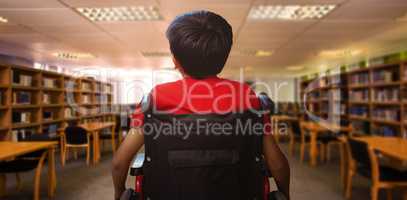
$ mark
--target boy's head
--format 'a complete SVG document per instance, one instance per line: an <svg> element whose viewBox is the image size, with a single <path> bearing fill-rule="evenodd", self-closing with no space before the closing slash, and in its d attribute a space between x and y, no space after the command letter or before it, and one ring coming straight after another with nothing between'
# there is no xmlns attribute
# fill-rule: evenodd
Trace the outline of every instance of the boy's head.
<svg viewBox="0 0 407 200"><path fill-rule="evenodd" d="M212 12L206 11L194 11L196 12L187 13L177 17L169 26L166 34L170 44L170 48L173 55L177 62L181 65L182 69L186 74L195 78L203 78L219 74L222 70L226 62L232 46L233 40L233 34L231 25L222 17Z"/></svg>

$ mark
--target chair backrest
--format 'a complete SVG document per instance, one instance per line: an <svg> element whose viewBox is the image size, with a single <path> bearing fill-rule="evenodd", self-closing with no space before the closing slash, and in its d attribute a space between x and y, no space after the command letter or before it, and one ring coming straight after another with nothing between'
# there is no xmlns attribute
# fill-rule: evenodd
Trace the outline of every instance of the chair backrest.
<svg viewBox="0 0 407 200"><path fill-rule="evenodd" d="M356 161L358 165L360 165L364 167L371 168L371 163L369 151L367 143L350 138L348 140L349 148L352 158L352 159Z"/></svg>
<svg viewBox="0 0 407 200"><path fill-rule="evenodd" d="M65 137L66 141L64 141L68 144L78 145L82 144L86 144L88 143L88 139L87 132L84 128L77 126L68 126L65 130Z"/></svg>
<svg viewBox="0 0 407 200"><path fill-rule="evenodd" d="M301 136L301 131L302 131L301 129L299 120L295 120L291 122L291 125L292 133L297 136Z"/></svg>
<svg viewBox="0 0 407 200"><path fill-rule="evenodd" d="M143 168L145 182L143 188L146 198L155 199L231 199L239 200L248 199L262 199L263 194L262 149L263 117L249 111L245 113L220 115L161 115L149 113L145 115L144 137L145 145L145 160Z"/></svg>

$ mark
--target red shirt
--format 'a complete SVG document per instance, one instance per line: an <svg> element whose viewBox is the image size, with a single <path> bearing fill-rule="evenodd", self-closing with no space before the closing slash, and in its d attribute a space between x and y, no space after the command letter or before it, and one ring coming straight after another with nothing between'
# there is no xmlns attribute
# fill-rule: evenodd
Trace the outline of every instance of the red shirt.
<svg viewBox="0 0 407 200"><path fill-rule="evenodd" d="M242 112L251 109L260 109L260 103L254 91L247 85L239 82L220 78L215 76L203 79L196 79L188 77L177 81L158 85L150 93L153 104L155 107L156 111L161 111L166 113L179 114L205 114L214 113L219 114L231 112ZM132 126L139 127L143 125L144 121L144 116L139 107L133 116ZM265 117L265 123L270 121L269 117Z"/></svg>

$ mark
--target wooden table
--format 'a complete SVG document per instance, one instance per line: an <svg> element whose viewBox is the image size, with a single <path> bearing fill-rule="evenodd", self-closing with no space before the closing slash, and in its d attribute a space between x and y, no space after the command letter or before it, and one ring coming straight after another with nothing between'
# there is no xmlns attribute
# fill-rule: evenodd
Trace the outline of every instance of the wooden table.
<svg viewBox="0 0 407 200"><path fill-rule="evenodd" d="M318 135L324 132L328 132L331 133L335 131L344 132L350 132L352 131L352 127L344 127L336 125L327 124L315 122L302 122L301 125L305 129L309 131L310 135L310 165L314 168L317 164L317 156L318 158L317 141Z"/></svg>
<svg viewBox="0 0 407 200"><path fill-rule="evenodd" d="M365 142L370 146L375 149L380 151L383 155L388 156L394 159L396 159L400 161L407 161L407 140L405 139L394 137L387 137L374 136L370 137L358 137L353 139Z"/></svg>
<svg viewBox="0 0 407 200"><path fill-rule="evenodd" d="M55 146L59 143L55 142L0 142L0 161L9 160L22 155L40 150L47 149L48 151L48 196L53 197L55 193L56 185L55 159L54 155L55 151ZM39 192L34 192L34 198L35 200L39 199ZM39 191L39 185L38 188Z"/></svg>
<svg viewBox="0 0 407 200"><path fill-rule="evenodd" d="M276 115L271 117L271 121L273 126L273 135L277 143L279 143L280 139L279 128L279 126L278 126L280 122L289 122L298 121L298 117L296 117L285 115Z"/></svg>
<svg viewBox="0 0 407 200"><path fill-rule="evenodd" d="M407 140L405 139L393 137L387 137L371 136L369 137L361 137L355 138L353 139L360 141L365 142L372 148L377 150L385 156L386 156L401 162L406 162L407 160ZM404 200L407 200L407 190L405 190L403 197Z"/></svg>
<svg viewBox="0 0 407 200"><path fill-rule="evenodd" d="M112 138L112 145L113 151L114 153L116 148L115 135L115 129L116 123L112 122L91 122L89 123L81 124L80 126L88 131L93 137L93 163L95 164L99 162L101 156L100 155L100 136L101 130L109 128L111 128Z"/></svg>

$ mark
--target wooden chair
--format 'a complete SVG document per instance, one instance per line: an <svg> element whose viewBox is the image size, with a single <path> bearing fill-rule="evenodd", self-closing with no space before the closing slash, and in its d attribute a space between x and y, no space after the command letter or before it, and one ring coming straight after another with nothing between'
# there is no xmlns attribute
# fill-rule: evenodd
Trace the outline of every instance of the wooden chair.
<svg viewBox="0 0 407 200"><path fill-rule="evenodd" d="M111 141L112 152L116 152L116 143L119 139L120 142L119 134L116 130L115 126L114 126L109 130L102 130L102 133L100 134L100 138L102 141L102 150L104 147L104 141L109 140Z"/></svg>
<svg viewBox="0 0 407 200"><path fill-rule="evenodd" d="M77 149L80 148L86 148L86 164L89 165L90 161L90 154L91 142L90 135L84 128L77 126L68 126L65 130L63 136L64 143L62 163L63 167L65 165L67 158L69 154L68 149L73 147L74 151L74 158L77 159Z"/></svg>
<svg viewBox="0 0 407 200"><path fill-rule="evenodd" d="M310 137L307 133L307 131L304 125L306 122L301 120L302 121L294 121L291 123L290 140L289 151L290 155L294 155L295 151L295 143L298 142L300 143L300 158L301 162L303 162L305 157L306 146L309 146L310 144Z"/></svg>
<svg viewBox="0 0 407 200"><path fill-rule="evenodd" d="M17 188L19 191L22 187L21 181L19 173L35 170L34 185L34 191L33 200L40 200L40 185L41 173L45 160L47 156L47 151L43 150L39 151L20 156L13 160L0 162L0 197L6 195L6 178L5 174L14 173L16 174L17 182Z"/></svg>
<svg viewBox="0 0 407 200"><path fill-rule="evenodd" d="M347 127L347 129L338 134L332 138L328 139L327 141L326 148L326 152L327 152L325 160L327 160L328 162L332 159L331 158L332 147L336 147L340 149L341 151L341 147L342 143L338 138L342 136L350 137L352 136L353 128L352 124L349 124Z"/></svg>
<svg viewBox="0 0 407 200"><path fill-rule="evenodd" d="M290 136L289 153L290 155L294 155L295 151L295 143L298 142L300 143L300 156L301 162L303 162L305 157L306 147L311 145L310 144L310 136L311 135L307 134L307 130L305 126L306 121L302 120L298 121L292 121L291 126ZM327 147L326 149L326 144L324 141L324 137L318 136L317 140L319 147L320 155L320 159L323 161L326 157Z"/></svg>
<svg viewBox="0 0 407 200"><path fill-rule="evenodd" d="M371 200L378 200L378 193L380 189L387 189L387 200L392 200L392 189L396 187L407 187L407 172L403 172L387 167L380 166L377 156L377 152L375 150L368 146L368 144L354 139L348 139L347 144L348 152L350 152L349 159L346 188L346 193L345 195L346 199L351 199L352 183L353 176L357 173L365 177L370 178L372 182L371 191Z"/></svg>
<svg viewBox="0 0 407 200"><path fill-rule="evenodd" d="M118 124L119 122L120 124L120 119L119 119L111 117L109 118L109 122L113 122L116 124L109 130L102 130L102 133L100 134L100 138L102 141L102 150L104 146L104 141L108 140L112 140L111 141L112 152L116 152L117 147L117 143L120 143L122 138L121 139L120 128Z"/></svg>
<svg viewBox="0 0 407 200"><path fill-rule="evenodd" d="M293 156L295 153L295 144L297 141L301 142L302 135L302 131L300 127L300 123L298 121L294 121L290 123L291 127L290 125L289 140L289 152L290 156ZM302 156L302 151L301 153ZM302 150L302 148L300 149Z"/></svg>

